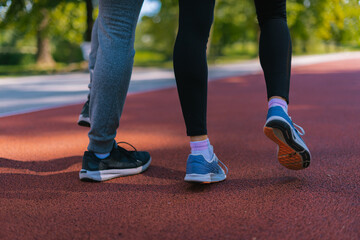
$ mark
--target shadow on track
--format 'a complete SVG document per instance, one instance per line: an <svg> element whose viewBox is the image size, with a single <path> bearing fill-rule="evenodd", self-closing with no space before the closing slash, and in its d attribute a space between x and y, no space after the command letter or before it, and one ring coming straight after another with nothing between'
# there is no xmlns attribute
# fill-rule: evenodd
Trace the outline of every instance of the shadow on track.
<svg viewBox="0 0 360 240"><path fill-rule="evenodd" d="M8 159L4 158L0 158L0 168L22 169L37 172L54 172L64 170L75 164L81 162L82 157L80 156L72 156L74 157L69 157L54 159L46 161L21 161Z"/></svg>

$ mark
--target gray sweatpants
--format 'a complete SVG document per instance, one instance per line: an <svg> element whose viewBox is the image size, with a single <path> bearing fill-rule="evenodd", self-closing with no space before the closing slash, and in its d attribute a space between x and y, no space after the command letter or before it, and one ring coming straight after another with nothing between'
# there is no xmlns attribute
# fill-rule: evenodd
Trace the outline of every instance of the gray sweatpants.
<svg viewBox="0 0 360 240"><path fill-rule="evenodd" d="M139 15L143 0L101 0L99 3L99 14L96 22L97 30L93 35L95 34L94 45L98 41L97 52L91 52L89 65L94 64L94 71L91 77L90 106L90 110L91 128L88 135L90 140L87 150L99 153L106 153L112 150L116 134L127 93L131 76L133 64L135 31Z"/></svg>
<svg viewBox="0 0 360 240"><path fill-rule="evenodd" d="M96 57L99 44L98 37L98 20L96 19L93 26L92 30L91 41L91 50L89 56L89 64L90 82L88 86L90 91L91 89L91 85L93 77L96 60ZM88 98L90 98L90 93L89 91Z"/></svg>

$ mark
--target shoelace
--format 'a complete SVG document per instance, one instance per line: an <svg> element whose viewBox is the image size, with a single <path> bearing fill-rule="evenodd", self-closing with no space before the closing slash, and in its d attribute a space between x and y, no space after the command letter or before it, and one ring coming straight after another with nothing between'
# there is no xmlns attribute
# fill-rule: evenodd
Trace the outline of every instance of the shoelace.
<svg viewBox="0 0 360 240"><path fill-rule="evenodd" d="M218 162L220 162L222 166L226 169L226 176L228 173L228 169L226 165L217 158L218 160ZM214 146L210 145L211 150L213 153L213 147Z"/></svg>
<svg viewBox="0 0 360 240"><path fill-rule="evenodd" d="M117 150L121 151L123 153L129 157L135 160L137 159L129 152L132 152L124 148L119 146L119 144L126 144L130 146L134 149L135 152L137 152L136 148L134 146L127 142L117 142Z"/></svg>
<svg viewBox="0 0 360 240"><path fill-rule="evenodd" d="M295 128L298 133L302 136L305 135L305 130L300 126L294 123L292 124L297 128Z"/></svg>
<svg viewBox="0 0 360 240"><path fill-rule="evenodd" d="M122 149L126 150L127 151L129 151L125 149L119 146L119 144L126 144L130 146L134 149L135 152L137 152L137 149L131 144L127 142L117 142L119 148L120 147Z"/></svg>
<svg viewBox="0 0 360 240"><path fill-rule="evenodd" d="M226 165L221 161L218 159L218 162L220 162L222 166L226 169L226 176L228 173L228 169Z"/></svg>
<svg viewBox="0 0 360 240"><path fill-rule="evenodd" d="M301 136L305 135L305 131L302 127L298 125L293 122L292 122L295 127L295 129ZM289 117L291 121L292 121L291 117Z"/></svg>

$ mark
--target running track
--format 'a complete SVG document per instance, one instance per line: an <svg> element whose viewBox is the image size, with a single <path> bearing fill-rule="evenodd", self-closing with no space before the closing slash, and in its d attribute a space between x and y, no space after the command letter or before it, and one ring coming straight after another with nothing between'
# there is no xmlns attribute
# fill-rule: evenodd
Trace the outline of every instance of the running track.
<svg viewBox="0 0 360 240"><path fill-rule="evenodd" d="M277 163L275 145L262 134L266 111L265 84L261 74L227 78L209 83L209 136L217 154L230 170L227 180L223 183L208 185L192 185L184 182L185 164L189 148L176 91L173 88L128 96L117 140L127 141L135 145L138 149L150 151L154 160L148 171L141 175L115 179L104 183L87 183L78 181L78 172L81 167L81 158L88 142L86 129L79 127L75 124L81 105L71 106L14 116L0 118L0 239L355 239L360 238L360 60L356 59L293 68L290 114L307 132L305 139L312 152L313 159L309 168L302 171L289 171Z"/></svg>

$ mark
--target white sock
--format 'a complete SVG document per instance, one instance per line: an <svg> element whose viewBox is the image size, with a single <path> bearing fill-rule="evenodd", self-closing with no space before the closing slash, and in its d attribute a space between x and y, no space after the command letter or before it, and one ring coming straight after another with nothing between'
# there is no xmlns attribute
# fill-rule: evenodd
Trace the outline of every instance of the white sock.
<svg viewBox="0 0 360 240"><path fill-rule="evenodd" d="M201 141L190 142L191 152L191 154L198 155L203 155L206 161L210 162L212 159L214 152L213 153L213 148L208 139L205 140Z"/></svg>

